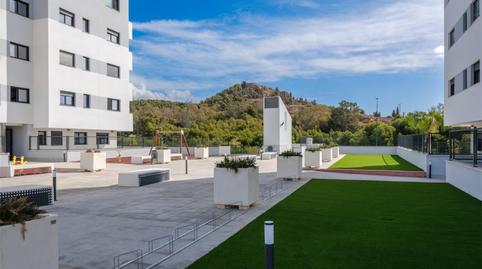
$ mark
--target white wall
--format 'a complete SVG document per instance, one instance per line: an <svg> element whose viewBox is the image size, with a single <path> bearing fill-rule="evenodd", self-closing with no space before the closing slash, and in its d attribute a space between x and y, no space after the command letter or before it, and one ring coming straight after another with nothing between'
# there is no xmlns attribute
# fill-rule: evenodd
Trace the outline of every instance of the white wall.
<svg viewBox="0 0 482 269"><path fill-rule="evenodd" d="M409 162L424 170L425 171L427 171L427 154L417 151L405 148L399 147L397 147L397 155L398 155Z"/></svg>
<svg viewBox="0 0 482 269"><path fill-rule="evenodd" d="M396 155L397 153L397 147L389 146L340 146L340 154L383 154Z"/></svg>
<svg viewBox="0 0 482 269"><path fill-rule="evenodd" d="M273 149L279 153L287 150L291 150L292 146L292 119L290 114L282 100L279 96L277 97L267 97L270 98L278 98L278 108L266 108L265 103L266 97L263 101L263 113L264 123L263 148L266 152L269 146L273 147Z"/></svg>
<svg viewBox="0 0 482 269"><path fill-rule="evenodd" d="M447 161L446 164L447 182L467 193L476 198L482 201L482 168L477 168L470 164L457 161Z"/></svg>

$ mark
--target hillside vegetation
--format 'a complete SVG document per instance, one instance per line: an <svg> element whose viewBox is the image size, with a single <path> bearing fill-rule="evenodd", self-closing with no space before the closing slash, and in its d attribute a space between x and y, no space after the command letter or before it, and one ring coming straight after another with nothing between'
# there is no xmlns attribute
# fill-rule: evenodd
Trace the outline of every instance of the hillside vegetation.
<svg viewBox="0 0 482 269"><path fill-rule="evenodd" d="M187 133L189 145L216 145L227 144L245 146L261 146L263 141L263 123L262 98L266 96L275 96L279 95L287 106L293 118L293 142L303 136L313 137L317 143L329 143L333 142L344 145L367 145L374 144L377 134L381 145L392 145L398 133L408 134L430 131L443 131L441 126L443 121L440 109L433 109L429 112L415 112L403 117L394 112L393 117L386 117L376 118L372 115L368 115L354 102L342 101L336 108L303 99L294 97L291 93L252 83L243 83L232 86L217 94L204 100L198 104L174 102L161 100L138 100L132 102L131 107L134 117L134 130L137 135L152 136L156 130L165 131L178 131L182 128Z"/></svg>

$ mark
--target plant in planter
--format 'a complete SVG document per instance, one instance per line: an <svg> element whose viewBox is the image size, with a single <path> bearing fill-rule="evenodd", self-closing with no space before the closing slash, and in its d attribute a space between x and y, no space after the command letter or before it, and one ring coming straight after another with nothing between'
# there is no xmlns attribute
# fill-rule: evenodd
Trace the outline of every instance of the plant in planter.
<svg viewBox="0 0 482 269"><path fill-rule="evenodd" d="M28 202L26 198L21 198L13 198L0 202L0 258L0 268L39 268L54 269L58 269L58 234L55 215L47 215L46 212Z"/></svg>
<svg viewBox="0 0 482 269"><path fill-rule="evenodd" d="M82 153L81 152L80 169L84 171L89 171L91 172L98 171L102 170L106 168L106 153L101 151L97 149L89 149Z"/></svg>
<svg viewBox="0 0 482 269"><path fill-rule="evenodd" d="M305 165L308 167L321 167L322 165L322 148L318 147L316 148L310 148L306 149L305 154Z"/></svg>
<svg viewBox="0 0 482 269"><path fill-rule="evenodd" d="M277 159L277 177L285 179L300 179L302 174L303 162L303 156L300 152L286 151L281 153Z"/></svg>
<svg viewBox="0 0 482 269"><path fill-rule="evenodd" d="M171 151L169 148L162 146L161 147L157 147L157 162L160 163L164 164L172 162L171 161Z"/></svg>
<svg viewBox="0 0 482 269"><path fill-rule="evenodd" d="M257 201L259 196L259 170L256 164L256 160L251 158L239 159L226 158L221 162L216 164L216 167L214 171L214 203L219 206L222 207L229 205L234 205L239 206L240 209L247 209Z"/></svg>

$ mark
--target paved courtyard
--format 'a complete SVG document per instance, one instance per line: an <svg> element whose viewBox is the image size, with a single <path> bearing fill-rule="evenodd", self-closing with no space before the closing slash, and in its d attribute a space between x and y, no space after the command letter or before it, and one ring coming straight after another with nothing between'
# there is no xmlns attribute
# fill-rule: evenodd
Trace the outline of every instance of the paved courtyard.
<svg viewBox="0 0 482 269"><path fill-rule="evenodd" d="M112 268L114 256L137 249L145 249L149 240L159 237L172 234L174 229L180 225L196 223L210 219L213 213L221 215L225 210L216 208L213 202L213 166L222 158L211 158L204 160L189 160L189 174L185 175L185 161L175 161L166 165L140 165L109 164L105 171L94 173L78 172L79 163L59 163L55 167L69 172L58 173L58 200L55 205L44 208L50 212L58 215L60 246L60 268L71 269ZM187 249L162 264L159 268L183 268L208 252L279 201L308 181L307 180L289 183L287 189L273 199L262 201L234 221ZM129 171L152 167L171 167L172 175L170 181L139 188L116 187L118 172ZM52 185L51 175L46 174L5 179L0 179L0 187L34 184L39 185ZM261 189L276 182L276 160L259 161ZM366 179L366 176L310 172L304 172L305 178ZM369 176L375 180L414 181L428 181L424 179L377 177Z"/></svg>

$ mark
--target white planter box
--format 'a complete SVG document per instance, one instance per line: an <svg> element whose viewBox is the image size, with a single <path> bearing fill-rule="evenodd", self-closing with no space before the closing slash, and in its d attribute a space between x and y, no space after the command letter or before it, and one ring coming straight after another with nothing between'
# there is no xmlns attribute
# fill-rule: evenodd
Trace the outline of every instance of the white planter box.
<svg viewBox="0 0 482 269"><path fill-rule="evenodd" d="M277 174L278 178L289 179L300 179L302 175L302 168L303 162L302 157L297 156L289 157L278 156L277 161Z"/></svg>
<svg viewBox="0 0 482 269"><path fill-rule="evenodd" d="M171 151L172 150L168 149L157 150L158 154L158 163L166 164L171 162Z"/></svg>
<svg viewBox="0 0 482 269"><path fill-rule="evenodd" d="M58 269L59 254L58 241L58 228L56 223L57 217L54 215L47 215L42 218L30 221L25 223L26 232L24 239L22 232L22 224L4 226L0 226L0 269L28 269L32 268L47 269Z"/></svg>
<svg viewBox="0 0 482 269"><path fill-rule="evenodd" d="M201 148L196 147L195 149L194 147L194 157L197 159L205 159L209 157L209 148L207 147L199 147Z"/></svg>
<svg viewBox="0 0 482 269"><path fill-rule="evenodd" d="M259 197L259 172L258 168L239 168L237 174L234 170L223 168L215 168L214 173L214 203L217 205L238 205L244 207L248 207L257 202Z"/></svg>
<svg viewBox="0 0 482 269"><path fill-rule="evenodd" d="M332 159L332 148L325 148L327 149L322 149L322 156L323 162L330 162Z"/></svg>
<svg viewBox="0 0 482 269"><path fill-rule="evenodd" d="M335 147L333 147L332 150L332 158L334 159L339 157L339 147L337 146Z"/></svg>
<svg viewBox="0 0 482 269"><path fill-rule="evenodd" d="M305 151L305 165L308 167L321 167L322 165L322 152L320 151L310 152L312 151Z"/></svg>
<svg viewBox="0 0 482 269"><path fill-rule="evenodd" d="M93 172L102 170L106 169L106 154L105 152L93 153L83 152L82 154L81 152L80 165L80 169L83 171L88 171Z"/></svg>
<svg viewBox="0 0 482 269"><path fill-rule="evenodd" d="M209 156L227 156L231 155L231 147L229 146L216 146L214 147L209 147Z"/></svg>

